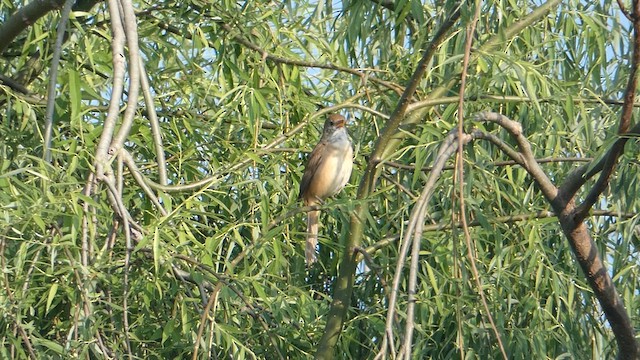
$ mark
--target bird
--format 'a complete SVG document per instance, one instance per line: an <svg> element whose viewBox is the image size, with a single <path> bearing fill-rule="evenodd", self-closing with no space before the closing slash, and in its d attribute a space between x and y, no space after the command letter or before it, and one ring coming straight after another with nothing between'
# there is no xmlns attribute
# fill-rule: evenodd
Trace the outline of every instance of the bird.
<svg viewBox="0 0 640 360"><path fill-rule="evenodd" d="M300 183L299 199L302 199L305 206L313 206L321 204L325 199L334 195L341 191L348 182L353 168L353 148L345 126L346 122L345 117L339 114L330 114L325 121L321 139L311 152ZM307 233L305 251L306 266L311 266L316 260L316 250L318 235L318 223L320 210L310 210L307 215Z"/></svg>

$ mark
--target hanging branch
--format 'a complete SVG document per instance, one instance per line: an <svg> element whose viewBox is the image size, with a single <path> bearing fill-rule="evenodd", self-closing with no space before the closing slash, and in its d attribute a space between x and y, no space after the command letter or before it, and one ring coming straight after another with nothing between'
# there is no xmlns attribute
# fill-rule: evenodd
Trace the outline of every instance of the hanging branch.
<svg viewBox="0 0 640 360"><path fill-rule="evenodd" d="M458 138L459 144L457 149L456 162L456 169L454 179L458 184L459 210L459 217L463 232L467 251L467 255L478 293L485 311L487 318L496 338L498 346L504 359L508 359L501 337L501 335L497 328L485 296L480 275L477 269L476 263L476 259L474 255L475 244L470 235L466 214L466 206L464 194L464 184L463 149L464 119L464 99L466 87L466 80L471 48L475 34L475 30L480 14L480 2L476 1L475 6L475 10L473 19L467 27L463 63L460 86L458 109Z"/></svg>
<svg viewBox="0 0 640 360"><path fill-rule="evenodd" d="M73 0L66 0L61 15L57 28L56 39L51 65L49 78L46 113L45 117L45 121L43 153L43 157L46 162L51 162L51 140L53 128L53 119L57 80L58 69L60 60L62 45Z"/></svg>
<svg viewBox="0 0 640 360"><path fill-rule="evenodd" d="M141 86L145 102L147 117L149 120L155 148L156 152L156 162L158 166L158 180L160 185L167 185L168 181L167 177L166 160L162 140L162 136L154 102L149 83L148 75L145 69L143 59L139 58L141 78Z"/></svg>
<svg viewBox="0 0 640 360"><path fill-rule="evenodd" d="M400 248L391 289L387 314L385 332L382 344L380 350L375 359L381 359L385 357L388 350L395 351L393 331L393 324L396 313L396 306L402 274L405 265L409 247L412 244L418 243L418 249L422 235L427 206L435 188L435 184L440 177L447 160L455 153L459 143L457 131L452 131L442 143L434 161L433 169L430 173L421 194L414 207L411 213L403 241ZM401 359L405 353L410 357L410 345L407 344L407 337L409 342L413 328L413 320L409 313L412 312L414 300L411 299L415 296L415 283L413 289L409 288L409 308L407 311L407 323L405 331L405 342L402 348L397 355ZM412 272L417 265L413 263L418 258L415 253L415 245L412 253ZM465 144L471 140L471 136L465 135L461 142Z"/></svg>

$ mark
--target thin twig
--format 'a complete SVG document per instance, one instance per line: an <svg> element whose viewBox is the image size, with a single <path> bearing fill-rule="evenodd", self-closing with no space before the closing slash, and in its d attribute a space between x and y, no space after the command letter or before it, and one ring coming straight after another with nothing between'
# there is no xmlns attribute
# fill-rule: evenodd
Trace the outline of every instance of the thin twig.
<svg viewBox="0 0 640 360"><path fill-rule="evenodd" d="M60 60L61 50L65 32L70 13L74 0L66 0L60 18L57 29L56 40L50 69L47 100L47 105L45 118L45 122L43 152L43 157L46 162L51 162L51 146L53 126L53 117L57 80L58 68Z"/></svg>
<svg viewBox="0 0 640 360"><path fill-rule="evenodd" d="M471 238L467 222L464 192L465 180L463 162L463 150L462 137L464 133L464 98L470 54L476 27L480 14L481 5L480 1L476 0L475 5L475 11L473 19L467 27L463 62L460 87L458 109L458 146L456 160L457 170L455 173L454 180L458 185L458 194L460 206L459 212L459 216L467 249L467 256L470 263L476 287L491 327L493 331L504 360L508 359L504 346L502 342L501 335L496 326L485 296L480 276L476 264L476 259L474 253L475 245Z"/></svg>
<svg viewBox="0 0 640 360"><path fill-rule="evenodd" d="M220 26L227 32L228 32L235 41L254 51L259 53L264 59L272 61L279 64L284 64L302 67L316 68L340 71L361 77L366 76L366 71L379 71L375 69L364 69L362 70L330 64L298 60L285 58L280 56L274 55L263 49L257 45L237 34L231 26L224 22L219 22ZM367 77L370 81L383 86L399 94L402 94L403 88L396 84L374 77Z"/></svg>
<svg viewBox="0 0 640 360"><path fill-rule="evenodd" d="M488 218L487 221L490 224L513 224L519 222L528 221L534 219L544 219L553 217L557 218L557 214L551 211L539 211L534 213L509 215L492 218ZM397 234L384 238L369 246L365 249L368 254L373 254L377 251L397 242L401 236ZM441 223L425 225L422 233L440 232L463 227L459 221L454 223ZM596 217L609 217L623 219L630 219L635 217L639 214L631 213L622 213L617 211L601 210L594 210L589 215ZM484 225L476 219L468 223L467 227L480 227ZM358 257L359 262L362 257Z"/></svg>
<svg viewBox="0 0 640 360"><path fill-rule="evenodd" d="M545 158L534 159L538 164L570 162L589 162L594 159L590 157L547 157ZM381 165L399 169L414 171L417 170L415 165L405 164L392 161L384 161ZM499 167L515 165L519 165L521 164L514 160L507 160L503 161L495 161L484 164L480 163L475 166L481 165ZM483 138L489 139L490 138L499 140L504 143L500 138L492 134L486 134ZM426 172L430 172L433 167L424 166L419 169L419 171ZM443 170L455 170L455 165L448 165L443 168Z"/></svg>
<svg viewBox="0 0 640 360"><path fill-rule="evenodd" d="M355 247L355 251L362 255L362 257L367 265L375 274L384 290L386 298L388 299L390 293L390 289L385 279L382 275L380 271L380 267L375 263L371 254L367 252L365 248L359 247Z"/></svg>
<svg viewBox="0 0 640 360"><path fill-rule="evenodd" d="M160 212L162 216L167 216L167 213L157 197L152 190L145 181L145 179L143 175L137 167L133 158L127 150L123 148L119 151L122 155L124 163L128 168L131 174L137 183L142 189L156 207Z"/></svg>

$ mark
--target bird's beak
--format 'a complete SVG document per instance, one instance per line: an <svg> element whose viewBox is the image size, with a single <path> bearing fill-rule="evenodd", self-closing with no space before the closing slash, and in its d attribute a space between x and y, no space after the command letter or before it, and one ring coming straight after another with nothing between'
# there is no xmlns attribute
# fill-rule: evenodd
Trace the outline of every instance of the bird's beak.
<svg viewBox="0 0 640 360"><path fill-rule="evenodd" d="M334 124L335 127L338 128L342 128L344 127L346 123L345 124L345 120L341 119L339 120L337 120Z"/></svg>

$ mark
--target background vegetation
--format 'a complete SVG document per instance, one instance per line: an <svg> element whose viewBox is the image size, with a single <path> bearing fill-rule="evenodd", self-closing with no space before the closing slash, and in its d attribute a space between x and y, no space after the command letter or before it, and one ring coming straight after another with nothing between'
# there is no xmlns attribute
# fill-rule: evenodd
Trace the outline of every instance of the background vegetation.
<svg viewBox="0 0 640 360"><path fill-rule="evenodd" d="M635 80L640 51L634 52L635 3L488 0L483 2L358 0L277 2L261 1L16 1L0 0L0 269L0 358L309 358L511 358L638 358L635 330L640 322L639 271L639 162ZM325 114L333 111L349 116L356 162L349 186L322 207L318 266L304 268L304 210L296 200L306 155L316 143Z"/></svg>

